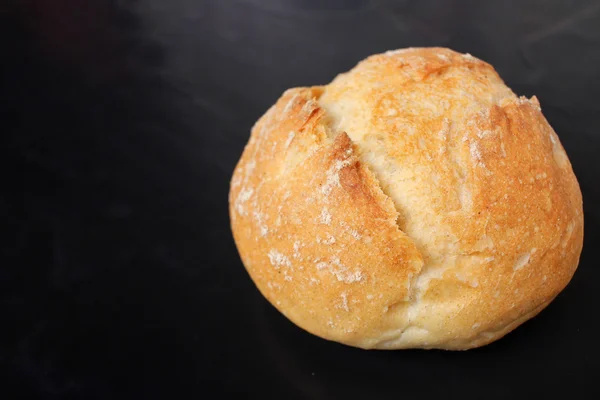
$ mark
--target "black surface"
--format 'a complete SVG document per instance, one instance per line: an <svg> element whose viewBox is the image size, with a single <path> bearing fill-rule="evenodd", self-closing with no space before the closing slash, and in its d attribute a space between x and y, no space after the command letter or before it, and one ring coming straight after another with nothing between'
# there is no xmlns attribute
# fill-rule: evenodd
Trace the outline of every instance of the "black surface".
<svg viewBox="0 0 600 400"><path fill-rule="evenodd" d="M468 398L554 398L555 394L594 399L598 392L598 270L600 110L600 4L596 1L444 1L172 0L126 1L30 0L0 3L0 138L0 214L2 230L0 274L0 398L94 399L219 398L228 393L245 398L327 399ZM320 340L293 326L261 297L242 268L230 233L227 206L229 179L254 122L287 87L325 83L369 54L403 46L447 46L491 62L516 93L539 96L544 112L566 148L584 193L586 240L580 266L571 284L541 315L493 345L467 352L418 351L367 352Z"/></svg>

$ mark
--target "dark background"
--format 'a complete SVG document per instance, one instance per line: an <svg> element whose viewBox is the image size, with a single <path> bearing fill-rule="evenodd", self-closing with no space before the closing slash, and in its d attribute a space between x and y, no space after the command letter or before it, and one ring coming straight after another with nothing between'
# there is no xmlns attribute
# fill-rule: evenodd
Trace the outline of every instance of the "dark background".
<svg viewBox="0 0 600 400"><path fill-rule="evenodd" d="M247 398L317 399L478 398L552 398L556 395L598 399L599 348L597 335L599 260L600 84L600 3L596 1L556 1L228 0L159 0L135 1L26 0L0 3L0 251L0 398L94 399L219 398L228 393ZM567 150L584 194L586 239L580 266L570 286L539 316L497 343L469 352L417 351L367 352L327 342L302 332L277 313L259 294L243 269L230 233L227 200L230 176L254 122L288 86L324 84L368 55L394 48L435 45L470 53L493 64L515 93L539 97L543 110Z"/></svg>

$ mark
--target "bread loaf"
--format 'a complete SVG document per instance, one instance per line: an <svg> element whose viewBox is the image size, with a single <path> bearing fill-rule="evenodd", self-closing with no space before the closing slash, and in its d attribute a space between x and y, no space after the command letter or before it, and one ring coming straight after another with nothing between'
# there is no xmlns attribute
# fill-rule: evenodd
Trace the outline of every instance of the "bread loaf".
<svg viewBox="0 0 600 400"><path fill-rule="evenodd" d="M559 139L542 114L538 100L515 96L489 64L469 55L442 48L410 48L372 55L327 85L289 89L254 125L251 136L232 177L229 200L232 231L239 253L251 279L265 298L296 325L322 338L366 349L438 348L445 349L469 349L495 341L544 309L569 282L577 267L583 240L583 216L581 190Z"/></svg>

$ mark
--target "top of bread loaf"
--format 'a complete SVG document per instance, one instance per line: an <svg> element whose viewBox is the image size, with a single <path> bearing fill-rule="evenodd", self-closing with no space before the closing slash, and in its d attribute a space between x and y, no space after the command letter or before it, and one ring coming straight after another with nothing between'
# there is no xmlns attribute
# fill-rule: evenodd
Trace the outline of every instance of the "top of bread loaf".
<svg viewBox="0 0 600 400"><path fill-rule="evenodd" d="M412 48L371 56L326 86L288 90L256 124L231 182L230 209L234 237L246 269L263 295L296 324L321 337L364 348L404 348L413 347L459 349L479 346L496 340L545 307L567 285L578 264L583 234L582 200L579 187L560 141L542 114L537 98L516 97L487 62L443 48Z"/></svg>

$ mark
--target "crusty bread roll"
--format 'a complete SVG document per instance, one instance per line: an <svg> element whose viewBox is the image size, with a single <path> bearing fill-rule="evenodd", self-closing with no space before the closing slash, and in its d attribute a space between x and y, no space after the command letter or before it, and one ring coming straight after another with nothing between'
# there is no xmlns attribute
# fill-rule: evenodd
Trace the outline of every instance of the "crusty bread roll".
<svg viewBox="0 0 600 400"><path fill-rule="evenodd" d="M568 283L577 267L583 240L583 216L581 190L559 139L542 114L538 100L515 96L487 62L443 48L411 48L370 56L350 71L337 76L328 86L288 89L252 129L252 134L232 177L229 201L232 230L243 263L258 289L277 309L298 326L323 338L362 348L395 349L410 348L468 349L484 345L500 338L544 309Z"/></svg>

